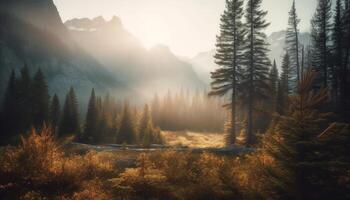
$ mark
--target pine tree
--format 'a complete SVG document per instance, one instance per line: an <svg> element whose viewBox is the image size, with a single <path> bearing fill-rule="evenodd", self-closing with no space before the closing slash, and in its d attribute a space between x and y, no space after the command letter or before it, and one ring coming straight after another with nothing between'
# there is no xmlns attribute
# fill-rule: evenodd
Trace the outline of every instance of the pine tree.
<svg viewBox="0 0 350 200"><path fill-rule="evenodd" d="M270 25L264 19L268 12L261 9L262 0L249 0L246 9L246 25L247 33L246 42L247 46L245 48L246 67L243 78L244 79L241 86L247 90L246 98L248 114L247 112L247 137L246 141L248 146L254 143L254 117L253 119L254 105L257 100L267 96L267 91L269 90L268 81L269 66L271 65L267 55L268 49L268 45L266 42L266 36L262 31Z"/></svg>
<svg viewBox="0 0 350 200"><path fill-rule="evenodd" d="M17 131L18 127L18 117L19 113L18 106L18 98L17 93L18 95L17 89L18 89L15 71L13 69L9 78L7 86L4 97L1 114L0 131L0 144L7 144Z"/></svg>
<svg viewBox="0 0 350 200"><path fill-rule="evenodd" d="M290 57L288 53L286 53L283 58L282 64L281 69L282 67L281 78L281 84L282 89L287 97L290 93L291 95L292 81L291 72L292 74L291 66Z"/></svg>
<svg viewBox="0 0 350 200"><path fill-rule="evenodd" d="M98 127L99 115L97 106L96 97L94 89L92 89L91 94L88 105L87 113L85 121L85 126L84 133L83 137L85 142L91 143L95 143L97 142L99 138L97 137L99 136Z"/></svg>
<svg viewBox="0 0 350 200"><path fill-rule="evenodd" d="M330 35L332 27L331 20L332 15L331 6L331 0L318 0L318 4L316 12L312 19L311 23L312 27L312 33L311 31L313 50L313 65L318 73L318 77L316 81L316 85L319 89L319 87L329 87L328 80L329 76L330 58L329 59L330 49L329 45L330 39Z"/></svg>
<svg viewBox="0 0 350 200"><path fill-rule="evenodd" d="M300 62L299 55L300 57L299 49L300 51L299 42L299 31L298 26L300 22L300 20L297 15L296 11L295 0L294 0L292 6L292 7L289 13L288 27L286 33L286 42L287 50L290 56L291 66L292 64L291 68L295 71L293 74L293 78L295 77L297 83L300 79ZM296 85L297 84L293 85L296 86Z"/></svg>
<svg viewBox="0 0 350 200"><path fill-rule="evenodd" d="M155 136L154 129L150 112L148 105L145 105L140 121L139 132L140 141L146 146L151 144L155 142Z"/></svg>
<svg viewBox="0 0 350 200"><path fill-rule="evenodd" d="M341 0L337 0L336 5L334 18L334 22L332 35L333 51L333 58L334 62L333 62L331 70L332 76L332 96L333 102L334 102L336 106L338 104L339 90L339 77L341 72L341 68L343 67L343 60L344 55L343 50L343 43L344 35L343 31L344 31L342 19L342 4Z"/></svg>
<svg viewBox="0 0 350 200"><path fill-rule="evenodd" d="M137 132L134 119L133 120L133 115L130 109L130 107L128 103L125 103L124 107L123 114L121 121L121 125L117 136L117 142L120 144L126 143L127 144L134 144L138 141L136 141L137 137Z"/></svg>
<svg viewBox="0 0 350 200"><path fill-rule="evenodd" d="M282 70L280 79L278 85L278 90L277 99L278 105L277 107L278 113L283 114L284 114L288 106L288 97L290 93L291 95L290 78L290 60L289 55L290 54L286 53L283 58L282 65Z"/></svg>
<svg viewBox="0 0 350 200"><path fill-rule="evenodd" d="M290 106L287 113L277 119L277 123L263 140L262 150L263 158L273 162L266 162L263 176L267 177L264 181L264 185L269 194L266 194L269 199L348 199L349 195L346 188L347 186L340 181L348 169L348 165L349 159L346 155L350 148L349 139L350 139L349 130L347 126L332 124L327 128L323 128L329 114L319 112L319 107L327 101L328 97L327 90L323 89L317 91L313 90L313 82L316 76L314 72L309 71L301 80L296 95L291 96Z"/></svg>
<svg viewBox="0 0 350 200"><path fill-rule="evenodd" d="M79 117L78 110L78 104L76 96L73 87L71 87L68 94L67 93L65 103L64 105L62 117L59 129L59 136L64 136L72 134L77 135L80 133Z"/></svg>
<svg viewBox="0 0 350 200"><path fill-rule="evenodd" d="M28 67L25 65L21 70L21 75L18 82L18 105L17 105L20 112L19 113L17 121L19 129L19 132L27 132L31 125L32 125L33 111L32 107L33 103L32 98L33 100L32 91L32 81Z"/></svg>
<svg viewBox="0 0 350 200"><path fill-rule="evenodd" d="M210 95L223 96L230 92L231 92L231 101L230 103L232 123L231 124L232 128L229 134L231 134L230 138L232 138L231 142L234 143L236 136L236 108L239 85L240 80L242 77L241 71L244 59L243 55L245 30L242 22L243 12L243 0L226 0L226 9L221 17L220 34L217 39L215 59L220 68L213 72L211 77L213 80Z"/></svg>
<svg viewBox="0 0 350 200"><path fill-rule="evenodd" d="M54 130L54 133L56 133L59 123L60 123L61 113L60 103L57 95L55 93L54 95L51 102L50 109L50 114L49 116L50 122Z"/></svg>
<svg viewBox="0 0 350 200"><path fill-rule="evenodd" d="M277 99L278 87L279 75L276 62L274 59L273 65L270 71L269 77L271 93L271 102L272 112L277 111Z"/></svg>
<svg viewBox="0 0 350 200"><path fill-rule="evenodd" d="M33 105L32 103L33 117L33 123L34 127L40 127L42 126L44 122L48 122L49 116L49 102L50 100L48 88L45 78L41 70L39 69L35 75L33 80L32 87L32 99Z"/></svg>

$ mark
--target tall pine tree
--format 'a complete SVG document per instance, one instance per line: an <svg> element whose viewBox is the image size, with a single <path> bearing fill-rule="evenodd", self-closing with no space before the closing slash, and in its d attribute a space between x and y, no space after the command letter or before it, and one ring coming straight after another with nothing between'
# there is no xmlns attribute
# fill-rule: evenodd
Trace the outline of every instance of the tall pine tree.
<svg viewBox="0 0 350 200"><path fill-rule="evenodd" d="M28 130L32 124L33 112L32 106L33 104L32 85L32 81L28 67L25 65L21 70L21 75L18 81L18 91L17 89L18 95L18 103L17 105L19 110L20 110L17 121L19 129L20 132L24 132L28 131Z"/></svg>
<svg viewBox="0 0 350 200"><path fill-rule="evenodd" d="M267 93L269 89L268 78L270 62L267 55L268 51L268 45L266 42L266 36L263 31L263 30L269 26L265 19L267 12L261 9L262 0L249 0L246 9L246 26L247 32L245 52L246 66L241 86L247 90L246 98L248 114L247 112L247 128L246 135L247 133L246 141L247 145L253 144L255 139L254 136L254 107L257 100L267 96Z"/></svg>
<svg viewBox="0 0 350 200"><path fill-rule="evenodd" d="M0 127L1 128L0 133L0 144L7 144L11 138L18 130L18 119L19 111L18 107L17 84L16 75L14 71L15 70L12 70L7 86L2 106Z"/></svg>
<svg viewBox="0 0 350 200"><path fill-rule="evenodd" d="M83 139L85 142L92 143L96 143L98 139L98 130L99 114L98 110L96 97L94 89L92 89L91 94L88 105L87 113L85 121L85 125Z"/></svg>
<svg viewBox="0 0 350 200"><path fill-rule="evenodd" d="M71 87L68 94L67 93L65 103L64 105L62 117L59 129L59 136L65 136L73 134L76 135L80 133L79 115L78 112L78 104L76 96L73 87Z"/></svg>
<svg viewBox="0 0 350 200"><path fill-rule="evenodd" d="M137 137L137 130L135 124L135 120L133 117L132 111L130 109L129 103L125 103L122 117L121 121L121 125L119 129L119 131L117 135L117 143L122 144L124 143L129 144L134 144L138 141L136 141Z"/></svg>
<svg viewBox="0 0 350 200"><path fill-rule="evenodd" d="M279 75L277 67L276 61L274 60L272 67L270 71L269 77L271 93L271 102L272 112L276 112L277 110L277 101L278 87Z"/></svg>
<svg viewBox="0 0 350 200"><path fill-rule="evenodd" d="M47 83L43 74L41 70L39 69L35 75L33 79L32 88L32 99L33 105L32 103L33 117L33 124L31 124L35 127L40 127L42 126L44 122L48 122L49 116L49 103L50 99L49 94Z"/></svg>
<svg viewBox="0 0 350 200"><path fill-rule="evenodd" d="M245 31L242 23L243 11L243 0L226 0L226 9L221 17L220 34L217 39L215 59L220 68L213 72L211 78L213 78L211 95L223 96L230 92L231 92L231 100L230 104L231 112L231 126L229 136L230 141L227 141L228 144L234 144L236 139L236 110L237 98L239 91L239 83L242 77L241 70L243 66L244 56L243 58L244 40Z"/></svg>
<svg viewBox="0 0 350 200"><path fill-rule="evenodd" d="M54 95L51 102L50 109L49 117L51 125L53 129L55 134L56 134L58 126L60 122L61 115L61 111L59 99L57 95L55 93Z"/></svg>
<svg viewBox="0 0 350 200"><path fill-rule="evenodd" d="M300 20L297 15L296 11L295 0L294 0L292 6L292 7L289 13L288 27L286 33L286 44L287 50L290 56L291 66L292 64L292 69L296 72L292 74L295 76L296 81L294 86L296 86L296 84L300 79L300 61L299 55L300 57L299 49L300 51L299 42L299 31L298 26L300 22Z"/></svg>
<svg viewBox="0 0 350 200"><path fill-rule="evenodd" d="M313 52L313 60L312 64L318 73L318 77L316 81L316 87L328 87L329 85L328 81L329 77L330 58L329 53L330 55L330 45L329 47L331 29L332 29L331 19L332 15L331 0L318 0L318 4L317 7L316 12L313 17L311 22L312 28L311 34L312 38Z"/></svg>

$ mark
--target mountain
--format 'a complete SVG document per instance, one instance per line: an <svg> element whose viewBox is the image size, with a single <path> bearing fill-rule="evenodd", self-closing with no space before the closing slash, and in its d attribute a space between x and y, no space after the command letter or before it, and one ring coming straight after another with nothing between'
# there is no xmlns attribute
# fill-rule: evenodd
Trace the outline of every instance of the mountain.
<svg viewBox="0 0 350 200"><path fill-rule="evenodd" d="M0 82L0 95L3 94L10 72L13 68L19 75L19 70L26 64L33 74L40 67L47 77L51 94L57 92L62 99L70 86L74 86L77 92L80 102L86 100L92 87L99 91L117 91L123 94L128 89L114 78L101 64L88 54L75 43L70 35L68 30L62 22L56 7L52 0L0 0Z"/></svg>
<svg viewBox="0 0 350 200"><path fill-rule="evenodd" d="M191 59L187 59L193 66L197 73L205 83L210 84L211 81L210 76L210 72L214 71L218 67L214 61L215 49L209 51L201 53ZM275 32L268 36L267 40L270 46L268 47L270 48L269 57L272 62L275 58L278 67L280 67L282 61L282 57L285 51L285 41L286 31L278 31L280 32ZM300 33L299 37L300 43L306 46L310 44L310 37L311 37L309 33L305 32L306 33Z"/></svg>
<svg viewBox="0 0 350 200"><path fill-rule="evenodd" d="M148 50L144 48L139 40L125 29L121 21L118 17L114 16L110 21L106 20L102 17L97 17L93 19L84 18L80 19L74 19L66 21L65 24L76 42L87 52L107 68L115 76L126 85L127 85L146 95L152 94L152 92L162 92L170 89L184 87L191 89L196 89L204 87L204 83L200 80L190 64L181 60L172 53L168 47L162 45L158 45Z"/></svg>

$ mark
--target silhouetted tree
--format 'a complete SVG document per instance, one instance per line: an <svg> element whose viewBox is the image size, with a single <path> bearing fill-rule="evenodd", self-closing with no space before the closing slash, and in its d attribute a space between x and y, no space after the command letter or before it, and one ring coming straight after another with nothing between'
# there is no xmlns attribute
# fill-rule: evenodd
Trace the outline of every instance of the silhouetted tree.
<svg viewBox="0 0 350 200"><path fill-rule="evenodd" d="M271 93L270 99L271 97L271 102L272 112L274 112L276 111L277 103L277 99L278 87L279 75L276 62L274 59L273 65L270 71L269 77Z"/></svg>
<svg viewBox="0 0 350 200"><path fill-rule="evenodd" d="M246 67L241 86L247 90L245 100L247 103L247 129L246 133L247 135L246 139L247 145L253 144L255 139L254 136L254 105L257 100L267 96L267 92L269 88L268 81L269 66L271 65L267 55L268 49L268 45L266 42L266 35L262 31L270 25L264 20L268 12L261 9L262 0L249 0L246 7L246 22L245 22L247 31L246 44L245 50L246 50L244 55L247 60L246 63Z"/></svg>
<svg viewBox="0 0 350 200"><path fill-rule="evenodd" d="M134 144L138 141L136 141L137 137L137 133L135 123L135 119L133 119L133 115L131 110L130 109L129 103L125 103L124 108L124 109L121 121L121 125L117 135L117 143L123 144L122 143L130 144Z"/></svg>
<svg viewBox="0 0 350 200"><path fill-rule="evenodd" d="M51 124L53 129L54 129L54 133L56 133L58 126L60 122L61 116L61 111L59 99L57 95L55 93L54 95L51 102L50 109L49 117L50 121Z"/></svg>
<svg viewBox="0 0 350 200"><path fill-rule="evenodd" d="M291 65L291 69L292 69L294 73L292 74L294 79L297 83L300 79L300 62L299 55L300 57L299 49L300 51L299 42L299 31L298 26L300 22L300 20L297 15L296 10L295 4L295 0L294 0L291 9L289 13L288 27L286 33L286 45L288 53L290 57ZM296 87L296 83L292 86Z"/></svg>
<svg viewBox="0 0 350 200"><path fill-rule="evenodd" d="M64 136L72 134L77 135L80 133L79 117L78 110L78 104L76 96L73 87L71 87L68 94L67 93L65 103L64 105L62 117L59 129L59 136Z"/></svg>
<svg viewBox="0 0 350 200"><path fill-rule="evenodd" d="M15 73L13 69L9 78L3 101L1 114L0 131L0 144L6 144L14 135L18 130L18 115L19 115L17 86L16 74Z"/></svg>
<svg viewBox="0 0 350 200"><path fill-rule="evenodd" d="M19 115L17 119L17 126L19 127L19 131L21 132L25 132L29 129L32 124L33 112L32 106L33 104L32 85L32 81L28 67L25 65L21 70L21 75L18 81L18 104L17 104L19 111Z"/></svg>
<svg viewBox="0 0 350 200"><path fill-rule="evenodd" d="M235 143L236 133L236 108L239 85L242 78L242 69L244 61L243 51L244 49L244 40L245 30L242 22L243 12L243 0L226 0L226 9L221 17L220 34L217 38L215 59L215 62L221 67L211 74L211 78L213 79L212 84L212 90L209 95L223 96L230 92L231 92L231 101L229 105L231 109L231 126L230 133L231 143Z"/></svg>
<svg viewBox="0 0 350 200"><path fill-rule="evenodd" d="M318 0L318 4L317 7L316 12L313 17L311 22L312 28L311 37L312 35L313 55L313 66L318 73L318 77L315 83L317 87L328 87L329 72L330 62L330 45L329 47L331 29L332 29L331 19L332 15L331 6L331 0Z"/></svg>
<svg viewBox="0 0 350 200"><path fill-rule="evenodd" d="M91 143L97 142L98 140L99 135L98 129L99 115L97 106L96 97L94 89L92 89L91 94L88 105L87 113L85 121L84 136L83 134L84 141Z"/></svg>
<svg viewBox="0 0 350 200"><path fill-rule="evenodd" d="M49 104L50 100L48 88L47 83L43 74L41 70L39 69L35 75L32 82L32 91L31 89L32 95L32 108L33 114L32 118L33 124L31 124L35 127L40 127L42 126L44 122L48 122L49 116Z"/></svg>

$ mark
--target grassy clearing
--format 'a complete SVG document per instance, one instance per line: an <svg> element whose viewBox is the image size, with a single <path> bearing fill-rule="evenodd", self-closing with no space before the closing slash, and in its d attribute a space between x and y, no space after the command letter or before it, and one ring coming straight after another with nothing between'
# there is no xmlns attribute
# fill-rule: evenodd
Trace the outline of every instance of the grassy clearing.
<svg viewBox="0 0 350 200"><path fill-rule="evenodd" d="M191 148L219 148L224 147L224 134L216 133L202 133L185 131L179 132L164 131L163 134L167 144L173 146L185 146Z"/></svg>

